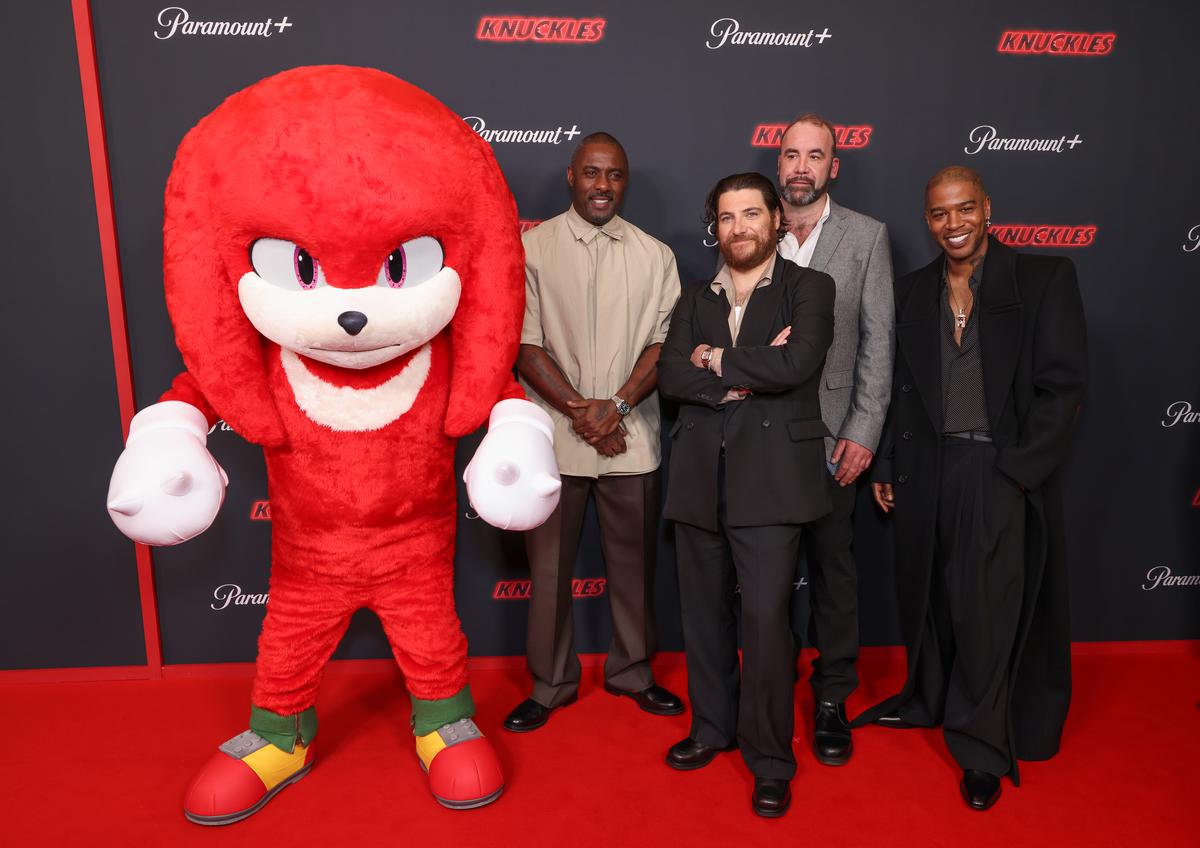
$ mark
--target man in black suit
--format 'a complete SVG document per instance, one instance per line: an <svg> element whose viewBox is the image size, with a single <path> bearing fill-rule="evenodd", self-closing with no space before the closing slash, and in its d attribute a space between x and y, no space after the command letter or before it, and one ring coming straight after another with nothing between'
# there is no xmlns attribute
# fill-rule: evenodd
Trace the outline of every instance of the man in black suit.
<svg viewBox="0 0 1200 848"><path fill-rule="evenodd" d="M682 617L693 717L690 735L667 751L667 764L683 770L702 767L736 742L755 779L753 810L763 816L782 816L790 803L789 781L797 769L792 749L796 646L788 620L802 525L833 509L826 480L824 438L830 434L822 420L818 392L824 359L833 337L834 282L829 275L801 267L776 255L781 236L781 203L773 182L752 172L723 178L708 196L706 218L714 224L725 264L716 277L684 288L658 362L660 393L680 403L679 419L673 428L665 517L675 521ZM734 607L735 583L741 587L743 665L739 675Z"/></svg>
<svg viewBox="0 0 1200 848"><path fill-rule="evenodd" d="M885 512L895 510L896 578L909 673L902 691L857 719L901 727L942 725L949 750L963 771L961 792L969 807L985 811L999 798L1001 775L1018 782L1017 759L1046 759L1056 753L1071 693L1066 571L1059 471L1066 457L1085 385L1087 358L1084 316L1074 268L1067 258L1021 255L988 236L991 203L977 172L953 166L937 173L926 186L926 223L943 255L896 283L897 348L892 402L873 478L875 498Z"/></svg>

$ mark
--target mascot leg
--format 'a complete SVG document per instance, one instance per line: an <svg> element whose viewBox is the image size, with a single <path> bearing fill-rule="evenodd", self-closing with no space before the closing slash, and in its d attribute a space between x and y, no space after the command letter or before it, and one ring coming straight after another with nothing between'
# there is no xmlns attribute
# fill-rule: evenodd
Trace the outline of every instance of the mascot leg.
<svg viewBox="0 0 1200 848"><path fill-rule="evenodd" d="M223 743L196 776L185 794L184 815L195 823L207 825L231 824L255 813L285 787L305 776L313 765L313 740L317 732L316 696L324 668L345 631L354 610L365 604L366 597L289 571L274 564L270 585L270 601L260 640L249 730Z"/></svg>
<svg viewBox="0 0 1200 848"><path fill-rule="evenodd" d="M413 704L412 722L417 754L429 777L431 790L436 800L450 809L467 809L482 806L498 799L504 788L503 774L495 750L473 722L474 707L466 677L467 645L454 607L452 554L409 571L379 591L372 606L380 618L405 678Z"/></svg>

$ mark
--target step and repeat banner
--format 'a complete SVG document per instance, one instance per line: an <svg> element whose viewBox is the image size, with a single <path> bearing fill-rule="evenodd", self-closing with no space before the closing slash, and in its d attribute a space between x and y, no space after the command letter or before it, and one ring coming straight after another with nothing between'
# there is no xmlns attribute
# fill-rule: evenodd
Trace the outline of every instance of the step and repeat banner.
<svg viewBox="0 0 1200 848"><path fill-rule="evenodd" d="M1200 638L1200 209L1194 147L1200 124L1190 91L1200 68L1191 40L1200 22L1193 3L1051 2L1024 0L971 8L941 0L904 4L875 0L831 4L698 2L459 2L428 7L377 0L245 0L167 5L165 0L93 0L92 6L138 406L154 402L181 368L162 295L162 194L176 147L187 130L231 93L272 73L298 65L336 63L378 67L426 89L448 105L495 150L527 227L564 211L569 203L564 171L580 137L602 129L620 138L629 153L631 180L623 215L673 248L684 280L712 275L716 241L701 221L705 195L718 177L754 169L773 177L780 132L798 113L817 110L837 125L841 168L832 192L838 202L888 224L898 274L927 263L936 253L922 220L923 185L934 170L958 162L982 171L992 199L994 233L1020 250L1068 255L1078 267L1089 326L1092 376L1066 484L1075 639L1084 640ZM219 424L208 444L231 478L223 513L208 533L182 546L155 551L155 574L165 663L251 660L268 597L270 510L261 451ZM456 593L473 655L520 654L524 645L528 571L521 537L493 530L474 517L461 494ZM897 643L889 532L863 487L856 534L865 644ZM594 516L588 516L576 574L577 644L581 651L603 651L610 638L603 564ZM661 648L681 648L672 530L662 527L657 581ZM338 656L389 655L374 616L359 613ZM87 524L98 557L114 546L115 529ZM98 270L86 267L69 284L91 294L101 287ZM797 627L803 633L807 582L802 564L796 578ZM98 453L106 466L120 449L108 421ZM101 499L107 472L93 461L91 493ZM460 443L460 470L479 436ZM57 334L57 347L82 345L70 335ZM46 83L31 73L23 84L35 89Z"/></svg>

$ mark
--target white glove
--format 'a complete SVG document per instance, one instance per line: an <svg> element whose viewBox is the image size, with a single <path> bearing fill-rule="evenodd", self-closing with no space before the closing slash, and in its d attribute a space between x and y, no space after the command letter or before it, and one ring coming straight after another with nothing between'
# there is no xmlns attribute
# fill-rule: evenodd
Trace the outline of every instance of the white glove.
<svg viewBox="0 0 1200 848"><path fill-rule="evenodd" d="M561 484L553 449L552 422L544 410L528 400L508 399L497 403L491 411L488 431L463 474L470 504L484 521L500 529L525 530L541 525L558 505Z"/></svg>
<svg viewBox="0 0 1200 848"><path fill-rule="evenodd" d="M203 414L192 405L177 400L150 405L133 418L125 450L118 459L111 478L107 501L109 515L122 533L137 542L153 545L175 545L197 536L211 525L222 503L228 477L206 448L208 425Z"/></svg>

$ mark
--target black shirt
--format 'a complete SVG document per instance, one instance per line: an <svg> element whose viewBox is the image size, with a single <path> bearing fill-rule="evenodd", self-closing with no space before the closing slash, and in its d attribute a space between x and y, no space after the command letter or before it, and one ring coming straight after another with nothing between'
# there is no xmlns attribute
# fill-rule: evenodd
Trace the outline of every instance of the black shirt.
<svg viewBox="0 0 1200 848"><path fill-rule="evenodd" d="M948 264L943 264L941 307L942 318L941 351L943 417L943 434L970 431L989 432L977 318L978 294L984 264L982 260L973 270L969 282L972 300L975 305L968 316L961 337L961 344L956 343L954 337L956 315L950 304L950 290L947 282Z"/></svg>

